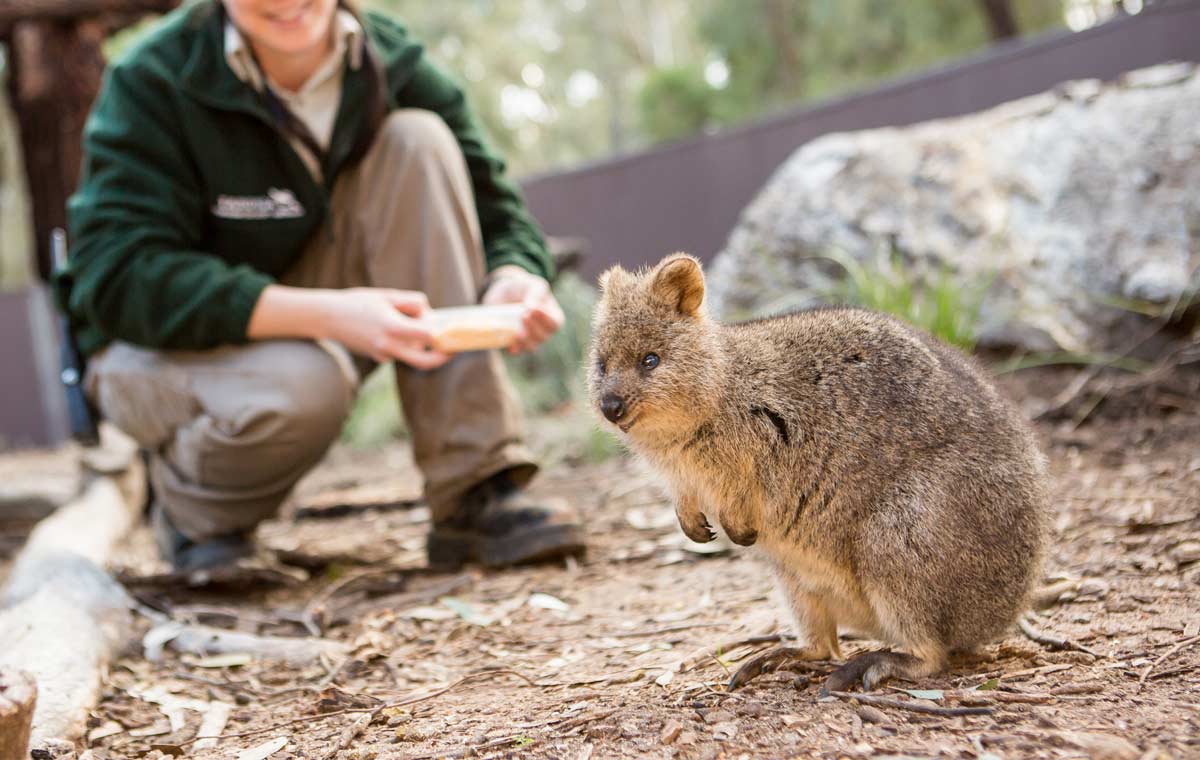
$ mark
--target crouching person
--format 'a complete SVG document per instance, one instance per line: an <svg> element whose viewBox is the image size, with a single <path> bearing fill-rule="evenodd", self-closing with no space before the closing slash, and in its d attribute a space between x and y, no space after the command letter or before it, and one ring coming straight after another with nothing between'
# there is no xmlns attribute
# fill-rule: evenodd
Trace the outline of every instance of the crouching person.
<svg viewBox="0 0 1200 760"><path fill-rule="evenodd" d="M85 131L85 172L69 208L73 253L55 286L88 362L87 389L103 415L135 438L150 454L153 528L162 553L181 571L222 566L252 552L253 528L271 515L338 436L361 378L378 362L392 362L434 522L427 541L430 564L451 568L470 560L498 566L556 558L582 551L582 531L575 515L563 504L531 500L523 490L538 469L523 441L520 408L495 350L448 356L432 350L421 317L428 308L479 303L524 303L526 317L512 350L533 350L562 325L563 315L547 284L551 266L543 239L478 129L460 90L430 63L400 25L377 14L359 14L343 0L207 0L174 12L110 69Z"/></svg>

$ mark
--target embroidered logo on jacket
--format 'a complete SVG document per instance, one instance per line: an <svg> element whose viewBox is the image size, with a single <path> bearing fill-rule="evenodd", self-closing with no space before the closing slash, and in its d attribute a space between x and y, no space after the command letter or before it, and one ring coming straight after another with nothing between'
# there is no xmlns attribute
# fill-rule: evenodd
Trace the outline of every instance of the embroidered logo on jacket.
<svg viewBox="0 0 1200 760"><path fill-rule="evenodd" d="M222 195L218 196L211 209L213 215L219 218L245 220L278 219L292 219L304 216L305 210L292 191L284 189L269 188L267 196L240 196Z"/></svg>

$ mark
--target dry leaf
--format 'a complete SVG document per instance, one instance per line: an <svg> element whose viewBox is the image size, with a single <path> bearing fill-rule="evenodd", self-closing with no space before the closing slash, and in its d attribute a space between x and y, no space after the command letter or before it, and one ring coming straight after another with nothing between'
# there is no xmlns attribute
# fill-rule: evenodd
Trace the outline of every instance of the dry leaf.
<svg viewBox="0 0 1200 760"><path fill-rule="evenodd" d="M436 621L447 620L456 617L456 613L446 608L427 606L419 606L398 613L398 618L405 618L415 620Z"/></svg>
<svg viewBox="0 0 1200 760"><path fill-rule="evenodd" d="M167 691L162 687L156 686L149 688L134 688L129 690L130 694L144 701L158 705L160 712L168 718L171 731L177 731L184 727L185 721L184 710L192 710L203 713L208 712L211 702L178 696ZM131 735L137 735L130 731Z"/></svg>
<svg viewBox="0 0 1200 760"><path fill-rule="evenodd" d="M917 699L936 701L944 699L944 691L939 689L926 690L908 689L900 690Z"/></svg>
<svg viewBox="0 0 1200 760"><path fill-rule="evenodd" d="M562 612L568 612L570 608L565 602L551 595L542 593L534 593L530 595L527 603L530 607L547 610Z"/></svg>
<svg viewBox="0 0 1200 760"><path fill-rule="evenodd" d="M467 623L481 627L485 627L494 622L493 618L480 612L476 607L465 601L457 598L448 596L440 599L439 602L444 606L451 610Z"/></svg>
<svg viewBox="0 0 1200 760"><path fill-rule="evenodd" d="M713 728L713 737L718 741L728 741L734 738L737 734L737 724L731 721L716 724Z"/></svg>
<svg viewBox="0 0 1200 760"><path fill-rule="evenodd" d="M238 753L237 760L264 760L277 752L286 746L289 741L289 737L279 737L269 741Z"/></svg>
<svg viewBox="0 0 1200 760"><path fill-rule="evenodd" d="M1113 735L1095 732L1065 732L1060 736L1068 742L1083 749L1092 760L1134 760L1140 756L1139 750L1124 739Z"/></svg>
<svg viewBox="0 0 1200 760"><path fill-rule="evenodd" d="M195 749L206 749L216 747L218 743L217 737L223 732L234 705L214 700L203 716L201 725L196 734L198 740L194 744Z"/></svg>
<svg viewBox="0 0 1200 760"><path fill-rule="evenodd" d="M672 720L665 724L660 734L660 744L669 745L678 738L682 731L682 725L678 721Z"/></svg>
<svg viewBox="0 0 1200 760"><path fill-rule="evenodd" d="M125 728L120 724L113 721L108 721L103 724L89 731L87 735L88 744L92 744L104 738L124 732Z"/></svg>

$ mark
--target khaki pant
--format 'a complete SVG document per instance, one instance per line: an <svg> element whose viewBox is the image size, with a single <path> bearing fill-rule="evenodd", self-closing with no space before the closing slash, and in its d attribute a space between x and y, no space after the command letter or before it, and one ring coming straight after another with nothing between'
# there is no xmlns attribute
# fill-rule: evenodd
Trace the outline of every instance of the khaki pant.
<svg viewBox="0 0 1200 760"><path fill-rule="evenodd" d="M88 388L104 416L136 439L151 455L150 477L157 496L174 525L193 540L250 529L275 512L299 479L320 460L339 433L369 360L351 357L340 344L278 339L205 351L154 351L116 342L89 362ZM371 286L424 291L434 307L475 304L485 272L480 232L466 165L453 135L437 115L416 109L392 113L362 163L338 178L326 224L282 282L294 286L336 288ZM426 372L396 364L399 393L435 520L449 518L466 489L492 474L513 468L519 483L529 480L537 470L523 444L520 408L496 351L461 354L442 368Z"/></svg>

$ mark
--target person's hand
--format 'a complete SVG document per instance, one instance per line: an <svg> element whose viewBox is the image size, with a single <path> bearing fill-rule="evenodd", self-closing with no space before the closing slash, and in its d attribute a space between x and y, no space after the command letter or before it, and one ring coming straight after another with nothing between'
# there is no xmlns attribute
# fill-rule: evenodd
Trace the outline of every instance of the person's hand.
<svg viewBox="0 0 1200 760"><path fill-rule="evenodd" d="M498 268L493 274L493 280L482 298L482 304L500 304L517 303L526 307L521 329L509 349L510 353L533 351L564 325L565 317L546 280L519 267L509 265Z"/></svg>
<svg viewBox="0 0 1200 760"><path fill-rule="evenodd" d="M428 327L421 319L429 309L427 298L422 292L377 288L353 288L327 292L325 315L328 320L327 337L339 342L353 353L369 356L379 362L397 360L421 370L438 368L450 359L450 355L428 348L432 337Z"/></svg>

